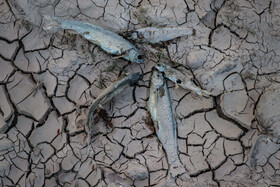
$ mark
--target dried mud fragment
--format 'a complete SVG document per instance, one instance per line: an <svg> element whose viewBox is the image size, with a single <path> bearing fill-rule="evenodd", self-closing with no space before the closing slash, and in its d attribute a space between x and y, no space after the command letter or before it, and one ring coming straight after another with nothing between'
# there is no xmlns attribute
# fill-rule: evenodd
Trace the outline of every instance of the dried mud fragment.
<svg viewBox="0 0 280 187"><path fill-rule="evenodd" d="M19 46L18 42L9 43L4 40L1 40L0 38L0 47L1 45L0 52L0 56L4 57L5 59L12 60L15 55L17 50L18 50Z"/></svg>
<svg viewBox="0 0 280 187"><path fill-rule="evenodd" d="M8 96L5 89L1 84L0 86L0 131L1 133L6 132L6 131L10 126L11 125L14 118L14 110L12 105L9 100Z"/></svg>
<svg viewBox="0 0 280 187"><path fill-rule="evenodd" d="M280 89L279 88L277 89L267 90L261 97L256 109L256 116L260 124L266 124L272 119L278 116L280 116L280 96L279 98L280 93Z"/></svg>
<svg viewBox="0 0 280 187"><path fill-rule="evenodd" d="M240 137L240 135L244 132L239 127L234 124L219 117L216 111L214 109L213 111L207 112L206 115L206 119L215 130L223 136L229 138L235 139Z"/></svg>
<svg viewBox="0 0 280 187"><path fill-rule="evenodd" d="M62 119L63 118L56 116L58 115L54 112L52 112L48 117L45 123L41 126L36 128L32 133L29 139L31 144L35 146L40 143L43 142L52 142L57 135L57 129L62 129L62 124L63 126Z"/></svg>
<svg viewBox="0 0 280 187"><path fill-rule="evenodd" d="M262 136L259 136L254 144L251 154L250 161L250 166L253 167L260 166L264 166L267 162L269 158L279 150L280 150L280 144L276 142L274 142L271 138L264 135L260 135Z"/></svg>
<svg viewBox="0 0 280 187"><path fill-rule="evenodd" d="M254 112L254 103L248 95L246 91L247 90L243 90L226 93L221 96L219 101L218 101L221 107L223 113L228 117L236 121L244 127L244 128L249 129L251 128L251 123L254 118L255 118L253 114Z"/></svg>
<svg viewBox="0 0 280 187"><path fill-rule="evenodd" d="M12 102L14 102L16 106L19 113L27 115L33 118L38 121L40 121L44 116L47 112L49 108L49 105L47 101L46 103L46 99L41 90L37 90L35 85L30 76L32 75L26 75L20 72L16 72L10 79L11 81L7 84L7 88Z"/></svg>

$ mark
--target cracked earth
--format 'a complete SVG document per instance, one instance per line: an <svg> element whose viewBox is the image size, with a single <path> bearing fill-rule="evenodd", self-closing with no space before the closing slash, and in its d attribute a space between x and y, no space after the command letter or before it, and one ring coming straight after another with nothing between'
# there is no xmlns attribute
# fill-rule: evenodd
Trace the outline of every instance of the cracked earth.
<svg viewBox="0 0 280 187"><path fill-rule="evenodd" d="M165 153L155 133L146 105L148 98L151 69L158 62L178 64L177 69L191 71L195 77L196 83L204 89L214 94L209 98L201 98L168 82L174 113L177 123L178 155L191 179L186 181L182 175L178 177L174 186L278 186L280 182L280 54L280 2L276 0L173 0L40 0L0 0L0 161L0 186L161 186L166 177L169 167ZM42 15L52 15L69 19L80 20L105 27L121 35L126 31L147 26L187 26L195 29L195 35L182 37L159 45L135 44L144 56L145 64L134 64L121 59L114 59L99 48L80 36L67 31L48 33L42 30ZM138 83L118 95L100 111L98 123L94 125L95 133L91 144L87 146L86 119L89 106L101 92L124 72L141 72L145 75Z"/></svg>

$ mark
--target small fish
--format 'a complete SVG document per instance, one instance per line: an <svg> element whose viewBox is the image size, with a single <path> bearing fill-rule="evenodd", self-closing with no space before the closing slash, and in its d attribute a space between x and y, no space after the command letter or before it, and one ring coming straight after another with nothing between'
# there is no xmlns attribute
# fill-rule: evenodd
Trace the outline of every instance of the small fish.
<svg viewBox="0 0 280 187"><path fill-rule="evenodd" d="M55 31L59 29L71 30L83 36L84 38L97 45L105 51L110 54L116 55L115 59L116 58L123 58L129 61L139 63L144 63L142 57L139 53L135 46L117 34L105 28L84 22L80 21L72 20L67 20L51 16L45 15L43 19L43 29L47 31Z"/></svg>
<svg viewBox="0 0 280 187"><path fill-rule="evenodd" d="M165 64L161 63L160 63L155 66L155 67L158 71L163 72L165 77L173 82L177 85L185 89L192 91L200 96L203 96L208 97L211 95L208 91L204 90L203 90L194 84L193 80L193 76L189 74L185 74Z"/></svg>
<svg viewBox="0 0 280 187"><path fill-rule="evenodd" d="M160 28L152 27L148 27L144 28L137 29L134 31L128 31L123 35L129 39L134 40L137 42L145 42L149 43L154 44L171 40L179 37L191 35L194 35L195 33L194 29L186 27L164 27Z"/></svg>
<svg viewBox="0 0 280 187"><path fill-rule="evenodd" d="M173 180L177 176L186 172L185 169L180 161L178 156L177 143L177 137L176 122L173 114L172 107L171 99L169 93L167 85L162 73L155 70L154 69L153 73L150 86L150 91L148 103L148 109L151 115L152 120L153 120L157 135L166 153L168 162L170 167L168 173L168 180Z"/></svg>
<svg viewBox="0 0 280 187"><path fill-rule="evenodd" d="M124 75L114 82L101 93L91 105L89 109L87 120L87 125L90 133L92 121L92 116L94 112L98 107L99 105L103 105L105 104L118 94L128 87L140 80L142 78L142 74L138 73L133 74L125 75Z"/></svg>

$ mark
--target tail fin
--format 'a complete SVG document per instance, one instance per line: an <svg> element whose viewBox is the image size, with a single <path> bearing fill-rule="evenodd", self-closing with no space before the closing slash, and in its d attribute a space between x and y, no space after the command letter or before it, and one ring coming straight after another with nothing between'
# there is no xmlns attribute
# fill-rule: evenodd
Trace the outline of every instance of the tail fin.
<svg viewBox="0 0 280 187"><path fill-rule="evenodd" d="M170 177L171 178L175 178L179 175L184 174L182 173L186 173L186 170L180 161L178 157L173 163L170 163L170 166L168 174ZM188 174L188 178L190 178L189 176Z"/></svg>
<svg viewBox="0 0 280 187"><path fill-rule="evenodd" d="M55 31L59 30L60 26L60 22L58 18L48 15L44 15L43 18L42 26L43 30L48 31Z"/></svg>
<svg viewBox="0 0 280 187"><path fill-rule="evenodd" d="M205 91L207 90L202 90L202 94L201 95L208 98L213 95L210 93L212 92Z"/></svg>

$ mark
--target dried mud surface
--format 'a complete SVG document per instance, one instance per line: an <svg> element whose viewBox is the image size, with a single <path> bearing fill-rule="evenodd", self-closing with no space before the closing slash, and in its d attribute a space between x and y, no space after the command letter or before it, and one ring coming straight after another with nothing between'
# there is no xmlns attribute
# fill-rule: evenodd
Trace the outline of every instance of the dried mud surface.
<svg viewBox="0 0 280 187"><path fill-rule="evenodd" d="M191 179L186 181L183 174L177 178L174 186L276 186L280 184L280 101L279 97L280 65L280 2L272 0L234 0L87 0L0 0L0 186L160 186L165 180L169 166L163 149L153 129L146 107L148 96L151 68L158 62L166 63L173 62L181 64L178 68L182 70L189 66L199 86L215 94L209 98L200 98L181 88L176 89L173 83L168 82L177 124L179 157ZM178 38L160 45L135 44L144 56L145 64L133 64L121 59L114 59L99 48L77 35L64 31L47 33L42 30L42 15L53 15L69 19L81 20L105 27L121 35L126 31L147 26L187 26L195 29L195 35ZM92 143L87 147L86 118L89 106L100 93L124 72L144 72L143 79L114 98L101 112Z"/></svg>

